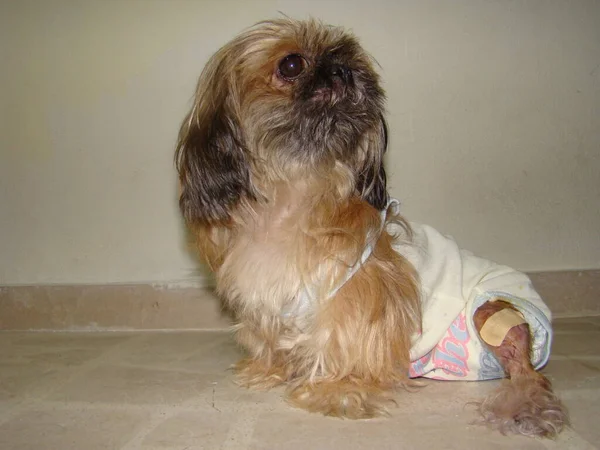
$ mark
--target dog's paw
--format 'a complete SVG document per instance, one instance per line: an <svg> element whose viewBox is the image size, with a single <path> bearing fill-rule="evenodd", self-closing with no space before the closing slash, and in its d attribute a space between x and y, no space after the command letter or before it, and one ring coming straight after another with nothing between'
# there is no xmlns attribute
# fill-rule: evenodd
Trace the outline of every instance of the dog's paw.
<svg viewBox="0 0 600 450"><path fill-rule="evenodd" d="M343 381L319 381L315 382L303 382L290 386L287 390L287 401L294 406L313 412L321 413L328 416L353 419L364 419L388 415L388 407L396 404L392 397L392 392L383 390L379 387L367 385L360 385L356 383Z"/></svg>
<svg viewBox="0 0 600 450"><path fill-rule="evenodd" d="M283 384L287 381L287 377L283 367L275 365L267 366L262 361L248 358L240 361L233 366L236 384L243 387L260 390L268 390Z"/></svg>
<svg viewBox="0 0 600 450"><path fill-rule="evenodd" d="M569 419L567 410L560 400L553 392L548 381L544 376L539 378L526 378L514 380L504 380L499 388L478 404L478 410L482 417L482 422L490 427L499 431L503 434L509 433L549 438L555 438L565 426L569 426Z"/></svg>

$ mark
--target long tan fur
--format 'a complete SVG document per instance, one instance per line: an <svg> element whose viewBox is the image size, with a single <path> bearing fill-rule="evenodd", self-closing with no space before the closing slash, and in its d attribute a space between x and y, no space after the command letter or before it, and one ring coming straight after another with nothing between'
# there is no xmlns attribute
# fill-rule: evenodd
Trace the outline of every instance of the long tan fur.
<svg viewBox="0 0 600 450"><path fill-rule="evenodd" d="M379 214L370 206L354 198L345 204L328 203L323 191L319 190L319 201L311 207L304 206L284 219L272 221L274 212L265 213L270 221L253 227L250 237L241 232L230 251L231 256L219 271L219 291L229 303L240 321L237 332L238 340L253 356L238 365L238 378L241 385L268 388L287 381L291 384L287 392L292 403L303 408L332 415L358 418L383 413L386 393L406 380L409 360L410 336L416 331L420 319L415 275L410 265L391 248L392 237L386 234L378 240L373 255L359 272L353 277L331 299L326 295L363 252L368 229L379 228ZM319 285L322 289L318 294L321 301L318 308L288 319L281 316L281 311L294 309L294 292L306 286ZM247 270L249 265L266 269L264 274ZM318 280L324 273L326 282L319 284Z"/></svg>

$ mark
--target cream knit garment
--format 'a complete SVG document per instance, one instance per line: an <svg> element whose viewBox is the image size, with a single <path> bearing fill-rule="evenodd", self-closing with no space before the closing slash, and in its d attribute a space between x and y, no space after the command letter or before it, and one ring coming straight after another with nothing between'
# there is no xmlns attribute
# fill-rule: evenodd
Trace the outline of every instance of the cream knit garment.
<svg viewBox="0 0 600 450"><path fill-rule="evenodd" d="M528 277L524 274L515 270L475 256L470 252L460 249L452 238L443 235L430 226L411 223L414 235L410 243L397 243L394 248L411 262L419 275L421 294L423 326L420 335L414 336L411 352L410 376L450 380L482 380L504 377L504 371L494 356L489 352L481 341L473 323L473 316L476 309L488 300L501 299L511 303L523 314L529 325L533 336L532 363L537 368L542 367L549 358L552 335L550 311L533 287ZM387 231L393 234L401 232L396 224L388 224ZM389 208L398 208L398 202L392 199Z"/></svg>

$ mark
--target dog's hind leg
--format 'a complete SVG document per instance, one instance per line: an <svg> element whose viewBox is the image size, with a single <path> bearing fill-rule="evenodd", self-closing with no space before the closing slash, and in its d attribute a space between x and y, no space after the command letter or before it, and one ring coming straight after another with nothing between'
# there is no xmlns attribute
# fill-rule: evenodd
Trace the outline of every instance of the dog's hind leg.
<svg viewBox="0 0 600 450"><path fill-rule="evenodd" d="M513 433L531 436L554 438L569 422L567 410L553 391L550 381L542 374L534 370L531 361L531 337L528 323L520 323L509 328L501 342L486 343L492 340L482 330L489 319L501 311L508 310L503 315L508 316L516 309L507 302L498 300L485 303L476 310L474 317L475 326L482 339L504 368L508 379L503 381L500 387L485 398L479 405L479 410L485 423L503 433Z"/></svg>

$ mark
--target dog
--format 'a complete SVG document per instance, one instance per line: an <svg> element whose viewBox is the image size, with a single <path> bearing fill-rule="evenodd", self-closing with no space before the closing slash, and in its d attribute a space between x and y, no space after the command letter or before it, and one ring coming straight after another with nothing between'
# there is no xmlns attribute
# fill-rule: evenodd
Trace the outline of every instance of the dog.
<svg viewBox="0 0 600 450"><path fill-rule="evenodd" d="M181 211L196 240L199 251L216 276L216 290L235 318L235 337L248 355L234 367L238 384L262 390L285 384L286 399L295 406L327 415L357 419L386 414L396 388L413 386L415 378L462 380L506 378L497 390L477 404L483 421L499 431L554 438L568 423L568 413L545 376L535 370L547 362L551 338L550 313L524 274L479 258L459 248L453 240L424 225L410 223L399 214L398 202L388 196L383 158L388 142L384 110L385 96L373 59L350 32L314 20L300 21L284 18L261 22L241 33L212 56L199 78L193 105L180 130L175 157L179 178Z"/></svg>

